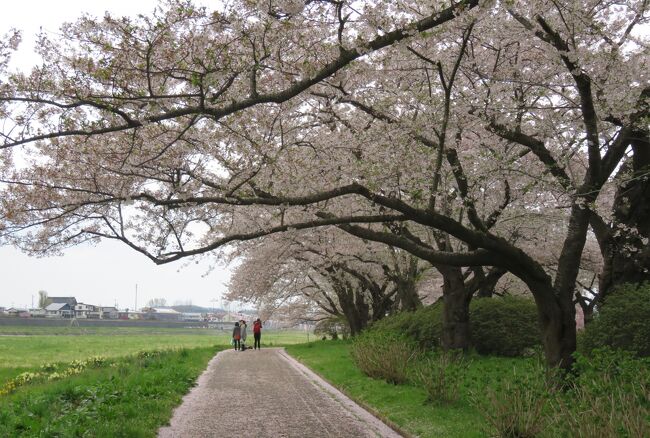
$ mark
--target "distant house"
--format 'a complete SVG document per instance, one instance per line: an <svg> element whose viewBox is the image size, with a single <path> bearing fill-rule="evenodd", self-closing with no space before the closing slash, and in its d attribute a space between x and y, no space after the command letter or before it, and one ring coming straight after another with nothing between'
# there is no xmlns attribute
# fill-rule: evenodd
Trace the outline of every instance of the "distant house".
<svg viewBox="0 0 650 438"><path fill-rule="evenodd" d="M30 317L29 311L27 309L17 308L12 308L5 309L5 313L10 316L15 317Z"/></svg>
<svg viewBox="0 0 650 438"><path fill-rule="evenodd" d="M119 317L119 312L117 308L115 307L101 307L101 318L106 319L118 319Z"/></svg>
<svg viewBox="0 0 650 438"><path fill-rule="evenodd" d="M82 303L77 303L74 307L76 317L84 319L99 319L101 316L98 306Z"/></svg>
<svg viewBox="0 0 650 438"><path fill-rule="evenodd" d="M55 318L70 318L74 316L74 307L67 303L63 302L56 302L48 305L45 309L46 313L46 317Z"/></svg>
<svg viewBox="0 0 650 438"><path fill-rule="evenodd" d="M149 308L143 308L142 310L145 315L145 319L165 320L170 321L180 321L182 317L182 314L173 309L167 308Z"/></svg>
<svg viewBox="0 0 650 438"><path fill-rule="evenodd" d="M203 321L207 318L203 315L205 314L197 313L191 313L185 312L181 314L181 319L184 321Z"/></svg>
<svg viewBox="0 0 650 438"><path fill-rule="evenodd" d="M48 297L48 300L51 304L56 303L65 303L69 305L72 310L77 305L77 301L75 297Z"/></svg>
<svg viewBox="0 0 650 438"><path fill-rule="evenodd" d="M34 309L30 309L29 312L32 317L46 317L47 313L47 312L45 309L37 308Z"/></svg>
<svg viewBox="0 0 650 438"><path fill-rule="evenodd" d="M143 319L145 318L145 314L141 313L143 312L135 311L129 311L128 314L128 319L131 320L138 320Z"/></svg>

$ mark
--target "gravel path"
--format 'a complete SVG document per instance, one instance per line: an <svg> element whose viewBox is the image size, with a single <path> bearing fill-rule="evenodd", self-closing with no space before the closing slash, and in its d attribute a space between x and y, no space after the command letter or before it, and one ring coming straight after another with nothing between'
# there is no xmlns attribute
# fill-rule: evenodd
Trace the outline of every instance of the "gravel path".
<svg viewBox="0 0 650 438"><path fill-rule="evenodd" d="M311 371L288 356L283 349L270 348L240 352L229 350L218 353L210 362L207 369L199 378L196 386L185 397L182 404L174 412L170 426L161 428L158 432L159 438L219 437L236 436L243 437L401 437L397 433L346 397Z"/></svg>

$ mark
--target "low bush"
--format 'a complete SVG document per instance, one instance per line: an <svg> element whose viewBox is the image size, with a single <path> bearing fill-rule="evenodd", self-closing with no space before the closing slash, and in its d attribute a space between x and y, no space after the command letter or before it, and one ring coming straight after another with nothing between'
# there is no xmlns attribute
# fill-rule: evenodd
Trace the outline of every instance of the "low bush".
<svg viewBox="0 0 650 438"><path fill-rule="evenodd" d="M533 301L527 298L507 296L509 297L474 299L470 307L470 317L473 345L479 354L515 357L522 355L528 350L533 350L540 345L540 332L536 307ZM411 312L402 312L379 321L370 326L368 331L403 335L413 340L425 351L439 348L442 329L442 312L443 301Z"/></svg>
<svg viewBox="0 0 650 438"><path fill-rule="evenodd" d="M374 331L368 331L356 337L352 344L352 356L355 362L362 372L371 377L385 380L390 383L399 384L407 382L409 376L408 371L410 365L419 354L417 348L414 348L414 343L405 336L388 332Z"/></svg>
<svg viewBox="0 0 650 438"><path fill-rule="evenodd" d="M650 282L642 285L622 285L612 292L604 301L594 319L585 329L580 345L581 350L584 354L598 347L610 347L630 351L641 357L650 356L650 299Z"/></svg>
<svg viewBox="0 0 650 438"><path fill-rule="evenodd" d="M557 392L554 400L552 416L556 425L555 434L584 438L645 437L650 435L650 398L650 358L635 358L632 353L603 348L592 350L588 356L576 354L575 373L568 392Z"/></svg>
<svg viewBox="0 0 650 438"><path fill-rule="evenodd" d="M413 368L413 383L423 388L427 394L427 402L439 405L450 404L455 402L459 399L460 393L460 385L464 377L464 373L468 367L468 362L463 359L462 353L450 352L440 352L431 357L427 357L415 364Z"/></svg>
<svg viewBox="0 0 650 438"><path fill-rule="evenodd" d="M421 349L428 350L434 349L440 346L440 341L442 330L442 302L437 303L414 311L401 312L393 316L388 317L374 323L369 329L370 331L383 332L388 332L403 335L416 342Z"/></svg>
<svg viewBox="0 0 650 438"><path fill-rule="evenodd" d="M513 386L507 388L505 392L497 393L491 390L488 394L489 404L483 412L491 435L505 438L533 438L538 436L546 427L548 420L544 413L548 400L537 392L526 387Z"/></svg>
<svg viewBox="0 0 650 438"><path fill-rule="evenodd" d="M513 357L522 355L527 351L540 345L541 336L535 303L531 299L513 296L485 298L474 299L470 306L471 335L474 347L478 353L485 355L495 355Z"/></svg>
<svg viewBox="0 0 650 438"><path fill-rule="evenodd" d="M474 394L472 398L474 406L481 412L486 422L485 431L489 436L508 438L531 438L539 436L552 421L548 416L551 395L547 390L547 384L544 378L544 366L540 363L536 363L531 370L526 370L525 374L514 372L509 379L493 386L489 386L485 394Z"/></svg>

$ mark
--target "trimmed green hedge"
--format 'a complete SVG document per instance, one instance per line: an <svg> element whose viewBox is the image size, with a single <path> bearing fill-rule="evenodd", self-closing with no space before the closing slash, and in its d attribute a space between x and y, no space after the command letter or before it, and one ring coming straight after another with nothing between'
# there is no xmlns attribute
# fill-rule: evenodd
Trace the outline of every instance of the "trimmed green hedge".
<svg viewBox="0 0 650 438"><path fill-rule="evenodd" d="M622 285L610 294L604 301L598 313L594 316L594 320L586 327L581 339L580 348L583 352L588 353L596 348L607 347L629 351L641 357L650 357L650 282L642 285Z"/></svg>
<svg viewBox="0 0 650 438"><path fill-rule="evenodd" d="M470 316L473 346L481 355L518 356L541 344L541 337L535 303L529 298L507 296L490 298L474 299L470 307ZM439 348L442 329L442 301L412 312L403 312L383 319L373 324L368 330L380 336L386 333L395 333L416 341L420 348L426 350Z"/></svg>
<svg viewBox="0 0 650 438"><path fill-rule="evenodd" d="M439 347L442 330L442 303L439 302L429 306L422 307L415 311L405 311L373 323L369 330L373 332L388 332L406 336L409 339L416 340L420 348L427 350L434 349Z"/></svg>
<svg viewBox="0 0 650 438"><path fill-rule="evenodd" d="M529 350L541 344L541 337L536 306L531 298L513 296L490 298L480 298L472 300L470 307L471 334L473 346L479 354L487 355L491 354L501 356L513 357L522 355Z"/></svg>

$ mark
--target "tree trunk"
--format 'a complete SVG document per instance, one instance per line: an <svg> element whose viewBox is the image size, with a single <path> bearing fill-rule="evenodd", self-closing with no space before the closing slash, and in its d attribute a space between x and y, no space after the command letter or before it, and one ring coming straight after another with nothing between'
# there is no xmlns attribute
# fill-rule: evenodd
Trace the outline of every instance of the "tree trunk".
<svg viewBox="0 0 650 438"><path fill-rule="evenodd" d="M343 314L350 328L350 332L352 336L358 335L368 325L369 311L368 305L362 296L349 287L346 287L345 290L338 290L336 291Z"/></svg>
<svg viewBox="0 0 650 438"><path fill-rule="evenodd" d="M476 298L491 298L494 294L496 286L501 277L508 271L499 267L492 267L489 271L487 275L484 276L483 267L479 267L475 270L475 274L477 281L472 286L472 293L475 289Z"/></svg>
<svg viewBox="0 0 650 438"><path fill-rule="evenodd" d="M442 346L444 350L455 350L460 349L465 350L469 349L471 340L470 331L469 305L472 295L468 293L465 286L461 268L457 267L445 266L447 267L437 267L443 277L443 309L442 332Z"/></svg>
<svg viewBox="0 0 650 438"><path fill-rule="evenodd" d="M418 295L416 281L414 278L405 278L397 282L397 296L395 301L400 310L405 311L412 311L417 309L423 305Z"/></svg>
<svg viewBox="0 0 650 438"><path fill-rule="evenodd" d="M576 338L575 307L571 295L560 296L550 283L550 278L543 281L520 277L527 284L533 295L537 305L539 321L542 334L542 342L545 353L545 358L549 368L560 368L566 373L570 373L574 362L573 355L576 349Z"/></svg>
<svg viewBox="0 0 650 438"><path fill-rule="evenodd" d="M633 156L624 163L618 175L624 175L625 181L621 182L616 193L613 206L613 227L604 258L605 263L599 286L600 293L599 302L615 287L623 283L632 283L639 284L650 281L650 178L648 174L650 170L650 141L640 133L632 145L633 149Z"/></svg>

